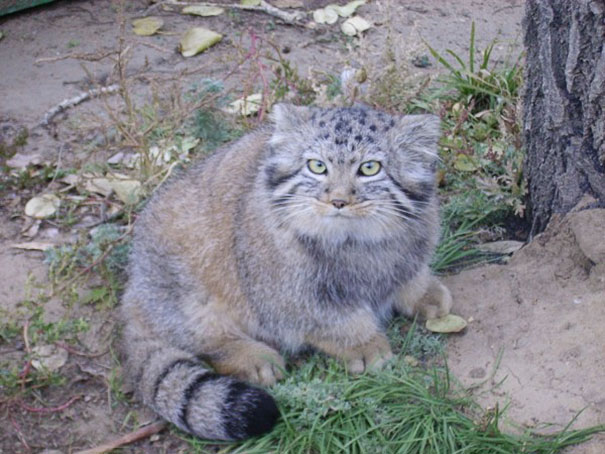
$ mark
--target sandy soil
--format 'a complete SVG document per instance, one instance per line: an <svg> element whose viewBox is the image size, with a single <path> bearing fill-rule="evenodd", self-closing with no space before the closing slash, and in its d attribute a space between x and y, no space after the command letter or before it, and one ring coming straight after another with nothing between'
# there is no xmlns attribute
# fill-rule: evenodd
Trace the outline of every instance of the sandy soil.
<svg viewBox="0 0 605 454"><path fill-rule="evenodd" d="M464 334L452 337L448 345L450 367L465 385L477 385L477 396L484 405L509 404L508 419L530 427L549 422L564 425L583 408L576 427L605 422L605 395L603 391L605 336L605 253L603 249L605 214L600 210L580 211L553 223L546 232L515 254L507 265L482 266L447 278L456 300L455 311L473 320ZM320 27L314 30L281 25L262 13L242 13L203 19L155 10L164 18L167 34L149 38L152 47L139 45L130 64L130 73L170 74L203 64L199 78L221 77L232 67L234 46L249 28L277 43L303 75L310 68L338 75L347 62L376 63L384 52L388 13L397 46L418 49L420 35L441 53L446 47L465 55L471 22L475 20L479 48L498 37L497 56L505 59L509 43L519 43L522 0L463 0L455 2L423 1L392 2L387 12L384 1L374 1L359 10L377 25L363 39L362 51L351 51L338 36L338 28ZM115 8L106 0L67 0L0 19L0 28L6 35L0 44L0 133L6 141L22 126L31 132L23 154L47 160L80 163L87 158L82 145L96 138L94 133L80 128L86 112L98 108L93 100L57 117L53 129L39 127L45 113L60 102L92 87L91 82L76 58L36 63L36 59L114 50L119 36ZM16 406L0 414L0 453L26 452L24 442L35 452L51 449L68 452L95 445L129 431L125 419L129 411L137 410L139 422L153 419L152 415L134 404L112 401L108 389L116 363L108 350L115 338L112 314L78 306L70 308L51 299L47 318L57 318L69 311L86 318L92 327L81 339L82 351L106 353L86 356L71 352L65 367L70 380L67 394L44 396L44 406L59 406L75 395L80 398L64 411L47 414L33 413ZM5 195L0 202L0 308L17 312L33 280L42 283L47 279L41 253L12 250L12 243L24 241L21 230L28 221L21 211L29 193ZM227 36L223 42L194 59L185 60L176 51L179 29L200 23ZM185 445L173 434L165 433L139 443L132 452L181 452ZM36 238L60 243L74 234L43 222ZM104 60L85 63L90 74L102 81L111 78L112 62ZM605 453L605 437L568 451L575 454ZM0 354L15 361L22 359L25 346L0 344ZM142 0L129 2L128 17L139 17L149 5ZM309 10L331 2L315 0L306 3ZM144 94L145 84L133 88ZM137 43L145 40L129 35ZM435 71L434 67L417 71Z"/></svg>
<svg viewBox="0 0 605 454"><path fill-rule="evenodd" d="M516 253L507 265L491 265L465 271L446 279L456 301L455 311L472 321L464 335L452 337L448 343L449 364L453 374L466 386L475 386L479 402L488 407L509 405L506 415L509 421L530 428L540 428L546 432L563 427L577 415L577 427L605 423L605 395L602 390L605 373L605 337L603 331L605 306L605 209L577 211L552 221L546 231ZM568 451L575 453L605 453L605 437L599 436L590 443ZM543 427L545 423L554 423L553 427Z"/></svg>

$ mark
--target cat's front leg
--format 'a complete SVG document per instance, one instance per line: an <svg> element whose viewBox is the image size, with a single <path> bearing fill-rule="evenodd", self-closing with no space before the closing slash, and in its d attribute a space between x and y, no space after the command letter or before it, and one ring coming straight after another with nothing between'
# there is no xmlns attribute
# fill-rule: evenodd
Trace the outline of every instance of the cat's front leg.
<svg viewBox="0 0 605 454"><path fill-rule="evenodd" d="M408 317L413 317L417 315L425 319L431 319L441 317L449 314L452 304L452 299L450 291L440 282L438 278L431 274L427 265L421 271L416 277L401 287L398 292L395 304L395 309Z"/></svg>
<svg viewBox="0 0 605 454"><path fill-rule="evenodd" d="M283 377L282 371L285 370L285 363L281 355L271 347L261 342L245 338L236 339L227 338L214 340L217 345L213 350L212 354L206 355L210 363L219 374L232 375L247 382L267 386L272 385Z"/></svg>
<svg viewBox="0 0 605 454"><path fill-rule="evenodd" d="M344 320L338 320L331 326L316 330L307 336L307 342L314 347L328 354L344 361L350 373L358 374L370 369L380 369L393 355L386 336L380 329L373 315L361 311L348 317Z"/></svg>

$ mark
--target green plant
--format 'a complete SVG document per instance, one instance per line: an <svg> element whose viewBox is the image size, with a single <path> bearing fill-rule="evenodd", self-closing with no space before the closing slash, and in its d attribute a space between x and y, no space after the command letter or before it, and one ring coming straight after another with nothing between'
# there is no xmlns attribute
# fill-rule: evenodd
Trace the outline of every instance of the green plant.
<svg viewBox="0 0 605 454"><path fill-rule="evenodd" d="M118 296L123 284L124 276L123 272L127 263L130 246L129 239L131 228L124 228L114 224L103 224L95 229L91 234L89 240L82 240L74 245L68 245L52 248L45 252L45 261L49 266L49 275L54 287L54 292L67 292L67 296L73 301L78 301L86 303L101 303L105 306L111 307L117 304ZM101 279L104 285L91 288L82 298L79 293L79 286L90 278L93 271Z"/></svg>
<svg viewBox="0 0 605 454"><path fill-rule="evenodd" d="M410 352L411 343L416 334L414 329L410 329L394 359L384 370L356 376L349 376L339 362L320 355L310 356L298 369L291 371L284 381L273 386L271 391L276 398L281 414L281 419L273 431L260 437L237 444L222 443L219 452L257 454L270 452L305 453L457 453L486 454L555 453L567 446L586 440L595 432L605 430L602 426L574 432L567 427L561 432L547 437L528 433L520 435L507 435L499 430L500 410L483 411L461 390L454 387L447 368L434 366L427 369L410 366L405 359ZM218 444L186 437L195 453L207 452L205 448Z"/></svg>
<svg viewBox="0 0 605 454"><path fill-rule="evenodd" d="M521 54L512 65L505 65L500 68L494 66L490 68L490 59L496 40L492 41L482 53L478 56L475 44L475 22L471 26L469 53L467 63L450 48L445 51L454 58L459 67L453 65L426 42L427 47L435 59L449 71L443 80L445 89L453 91L455 100L463 102L468 106L472 106L472 113L478 113L487 110L498 110L507 105L515 105L522 82L522 73L520 65Z"/></svg>
<svg viewBox="0 0 605 454"><path fill-rule="evenodd" d="M465 217L462 223L456 226L453 225L452 217L445 217L442 223L442 235L441 240L436 249L431 265L432 270L438 274L449 272L469 266L478 263L487 259L485 254L475 248L476 225L481 218L475 218L474 222L469 221Z"/></svg>

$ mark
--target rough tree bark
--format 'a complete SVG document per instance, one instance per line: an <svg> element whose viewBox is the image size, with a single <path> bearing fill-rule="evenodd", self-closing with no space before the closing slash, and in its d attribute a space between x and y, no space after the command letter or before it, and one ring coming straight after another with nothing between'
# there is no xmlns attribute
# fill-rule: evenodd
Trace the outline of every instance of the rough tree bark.
<svg viewBox="0 0 605 454"><path fill-rule="evenodd" d="M565 213L572 209L586 193L597 199L599 206L605 205L605 0L527 0L523 25L525 30L526 66L523 123L523 131L526 150L525 173L528 178L529 200L528 211L532 225L532 235L543 231L553 213Z"/></svg>

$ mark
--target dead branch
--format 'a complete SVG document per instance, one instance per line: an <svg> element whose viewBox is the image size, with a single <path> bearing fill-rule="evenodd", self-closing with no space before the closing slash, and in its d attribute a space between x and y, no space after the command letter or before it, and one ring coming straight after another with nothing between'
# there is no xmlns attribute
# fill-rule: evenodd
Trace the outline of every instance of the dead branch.
<svg viewBox="0 0 605 454"><path fill-rule="evenodd" d="M9 418L14 429L15 429L17 436L22 444L28 453L31 452L31 448L28 444L18 424L13 417L9 412Z"/></svg>
<svg viewBox="0 0 605 454"><path fill-rule="evenodd" d="M71 98L66 99L48 111L44 116L44 118L41 123L41 126L48 126L54 116L67 109L75 106L85 101L99 96L105 94L111 94L117 92L120 88L118 84L114 84L106 87L95 88Z"/></svg>
<svg viewBox="0 0 605 454"><path fill-rule="evenodd" d="M114 49L110 51L93 53L72 53L60 56L50 57L46 57L40 58L35 61L35 64L53 62L72 58L75 59L89 61L99 61L108 57L116 53Z"/></svg>
<svg viewBox="0 0 605 454"><path fill-rule="evenodd" d="M109 350L107 349L104 351L97 353L87 353L79 351L66 344L62 342L55 342L55 345L61 348L62 348L72 354L88 358L94 358L102 356L108 353ZM101 221L101 223L103 222L105 221Z"/></svg>
<svg viewBox="0 0 605 454"><path fill-rule="evenodd" d="M78 395L73 397L63 404L59 406L50 408L42 407L32 407L20 401L17 402L20 407L30 412L37 413L53 413L60 412L66 409L70 406L76 401L82 397Z"/></svg>
<svg viewBox="0 0 605 454"><path fill-rule="evenodd" d="M232 9L236 9L250 11L262 12L277 18L289 25L300 25L305 18L307 14L298 11L290 13L271 5L265 1L261 0L260 4L256 6L236 4L218 4L202 2L190 2L174 0L165 0L156 3L148 8L143 15L145 15L162 5L183 7L188 6L209 6L214 7L218 6Z"/></svg>
<svg viewBox="0 0 605 454"><path fill-rule="evenodd" d="M97 447L78 452L75 454L102 454L113 450L121 446L146 438L163 430L167 426L167 422L158 422L139 429L123 436L115 440L106 443Z"/></svg>

